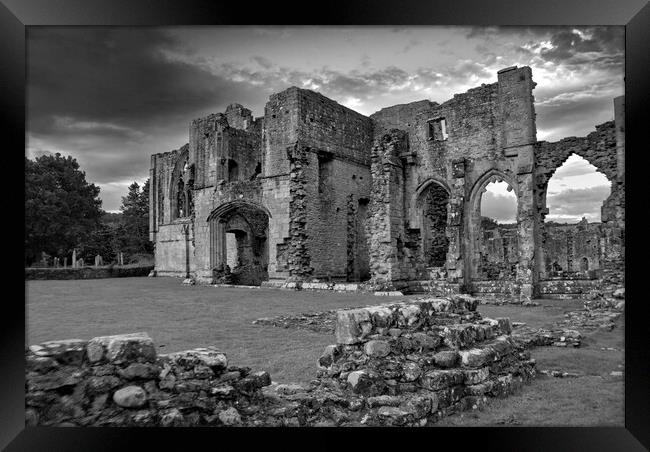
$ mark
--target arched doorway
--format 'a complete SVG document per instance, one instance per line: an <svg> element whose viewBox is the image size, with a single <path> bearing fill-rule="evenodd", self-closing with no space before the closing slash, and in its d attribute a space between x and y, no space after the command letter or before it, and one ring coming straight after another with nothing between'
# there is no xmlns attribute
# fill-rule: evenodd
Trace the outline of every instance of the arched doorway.
<svg viewBox="0 0 650 452"><path fill-rule="evenodd" d="M497 171L492 171L480 179L476 184L471 194L468 227L469 237L467 259L467 271L469 282L497 281L512 282L516 280L519 260L518 217L518 197L512 180L502 173Z"/></svg>
<svg viewBox="0 0 650 452"><path fill-rule="evenodd" d="M416 205L419 214L421 243L421 256L429 274L432 278L438 275L444 276L446 272L446 262L449 249L449 238L447 232L449 204L450 195L448 189L437 181L431 180L419 190Z"/></svg>
<svg viewBox="0 0 650 452"><path fill-rule="evenodd" d="M267 210L260 206L245 201L234 201L223 205L213 211L208 219L210 230L210 263L215 281L221 283L247 285L259 285L268 278L268 232L269 214Z"/></svg>

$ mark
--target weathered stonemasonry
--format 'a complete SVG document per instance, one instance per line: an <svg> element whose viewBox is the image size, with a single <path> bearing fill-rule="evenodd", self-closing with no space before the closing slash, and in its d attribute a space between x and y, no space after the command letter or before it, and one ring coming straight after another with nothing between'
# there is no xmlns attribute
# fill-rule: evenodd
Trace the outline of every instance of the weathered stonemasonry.
<svg viewBox="0 0 650 452"><path fill-rule="evenodd" d="M144 332L127 335L97 337L88 341L76 340L52 341L29 347L26 353L26 425L73 426L147 426L242 425L242 417L251 414L247 410L260 396L260 388L271 383L267 372L252 372L249 368L229 366L226 356L214 348L202 348L166 355L157 355L153 342Z"/></svg>
<svg viewBox="0 0 650 452"><path fill-rule="evenodd" d="M53 341L29 347L26 352L26 420L28 425L69 426L326 426L391 425L424 426L456 411L478 409L492 397L502 397L514 392L535 375L535 362L521 345L510 337L511 324L508 318L484 319L476 312L477 299L457 297L449 299L432 298L337 312L336 344L328 346L319 359L317 378L308 384L273 384L268 373L230 365L225 354L211 347L157 356L153 341L144 333L93 338L89 341L77 340Z"/></svg>
<svg viewBox="0 0 650 452"><path fill-rule="evenodd" d="M294 87L270 96L262 117L253 118L251 111L235 103L224 112L191 121L188 144L175 151L151 156L150 235L156 246L156 274L189 277L203 283L224 282L224 274L232 274L231 283L301 287L316 284L358 283L359 288L383 291L428 291L438 295L462 292L502 294L524 301L539 295L550 275L548 267L556 261L565 271L596 255L593 238L587 251L575 250L575 259L566 269L553 232L544 223L548 179L573 152L586 158L612 181L612 194L603 205L598 248L598 268L588 262L590 270L599 270L597 278L610 292L624 283L624 135L623 98L615 99L615 121L597 126L596 131L583 138L570 137L555 143L537 142L531 68L508 67L498 72L495 83L479 86L440 104L426 100L388 107L366 117L315 92ZM517 215L515 228L487 245L481 228L480 201L488 183L504 180L517 196ZM508 253L485 249L497 243Z"/></svg>

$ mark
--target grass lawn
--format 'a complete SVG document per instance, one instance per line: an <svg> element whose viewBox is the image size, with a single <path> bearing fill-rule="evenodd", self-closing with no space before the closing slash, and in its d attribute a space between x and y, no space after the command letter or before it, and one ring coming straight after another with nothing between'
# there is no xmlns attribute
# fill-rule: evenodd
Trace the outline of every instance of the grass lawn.
<svg viewBox="0 0 650 452"><path fill-rule="evenodd" d="M316 361L326 346L335 342L333 335L251 324L256 318L361 306L389 301L388 298L357 294L327 294L303 291L297 292L274 289L251 289L196 286L183 286L178 278L150 277L84 280L38 280L26 282L26 302L27 344L34 344L49 340L74 338L87 339L97 336L145 331L150 335L161 353L174 352L202 346L213 345L225 352L231 363L269 371L274 381L307 382L315 377Z"/></svg>
<svg viewBox="0 0 650 452"><path fill-rule="evenodd" d="M250 289L196 286L183 286L178 278L157 278L26 281L27 345L49 340L75 338L88 339L97 336L145 331L151 335L161 354L214 344L226 353L231 363L268 371L275 382L307 382L315 377L317 359L326 345L334 343L334 336L309 331L251 324L259 318L378 304L400 299L361 294L345 294L269 289ZM581 374L576 378L555 378L541 375L518 394L502 400L494 400L483 411L469 412L443 419L438 426L521 425L624 425L624 388L622 377L611 376L609 372L623 370L624 321L622 316L613 331L581 332L585 337L581 348L542 347L531 349L539 370L559 370ZM510 317L512 321L525 322L532 327L546 327L563 318L565 312L582 308L581 301L539 300L540 306L535 307L479 305L479 311L486 317Z"/></svg>

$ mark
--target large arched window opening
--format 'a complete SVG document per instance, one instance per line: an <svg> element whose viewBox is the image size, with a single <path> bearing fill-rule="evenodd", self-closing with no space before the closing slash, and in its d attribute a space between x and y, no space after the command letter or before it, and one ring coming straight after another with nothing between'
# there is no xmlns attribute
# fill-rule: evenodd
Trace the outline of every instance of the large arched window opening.
<svg viewBox="0 0 650 452"><path fill-rule="evenodd" d="M590 223L601 222L601 209L605 200L609 197L611 190L611 183L604 174L599 171L585 159L575 154L571 154L563 164L557 168L548 182L546 194L546 203L548 210L545 221L561 224L576 224L584 218Z"/></svg>
<svg viewBox="0 0 650 452"><path fill-rule="evenodd" d="M487 280L514 280L516 275L516 268L518 260L517 211L517 198L511 186L506 181L492 181L486 185L480 200L480 232L478 236L478 244L479 258L476 279Z"/></svg>
<svg viewBox="0 0 650 452"><path fill-rule="evenodd" d="M172 181L171 186L172 192L170 197L171 203L171 219L173 220L190 217L193 213L194 207L192 192L193 192L194 176L194 165L189 164L188 152L184 151L179 157L172 173Z"/></svg>
<svg viewBox="0 0 650 452"><path fill-rule="evenodd" d="M611 183L604 174L582 157L572 153L567 159L553 174L548 183L546 193L546 204L548 211L544 220L543 260L542 278L597 278L601 261L599 241L602 210L607 207L607 200L611 193Z"/></svg>

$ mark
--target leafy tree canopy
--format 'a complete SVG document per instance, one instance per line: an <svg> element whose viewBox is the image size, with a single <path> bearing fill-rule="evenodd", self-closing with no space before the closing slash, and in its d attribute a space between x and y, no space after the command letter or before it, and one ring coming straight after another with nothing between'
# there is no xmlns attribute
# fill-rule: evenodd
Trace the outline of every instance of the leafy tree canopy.
<svg viewBox="0 0 650 452"><path fill-rule="evenodd" d="M35 160L25 159L25 258L28 263L38 259L43 251L51 255L62 255L70 253L74 247L86 239L96 228L102 214L101 205L102 201L98 197L100 188L86 181L85 172L80 170L78 162L70 156L64 157L58 153L39 156Z"/></svg>

